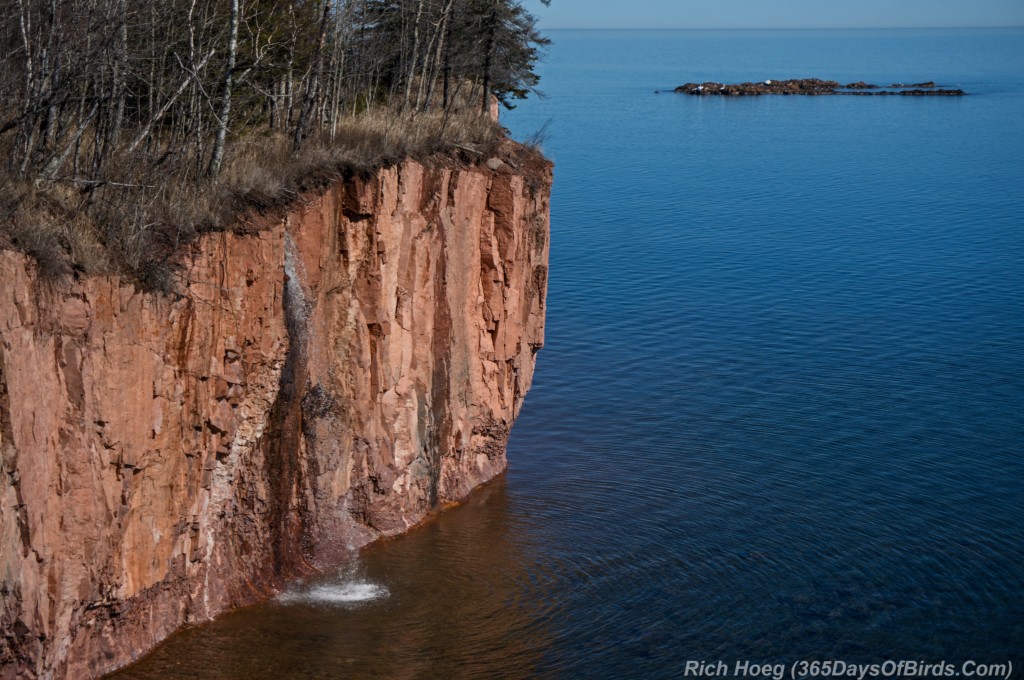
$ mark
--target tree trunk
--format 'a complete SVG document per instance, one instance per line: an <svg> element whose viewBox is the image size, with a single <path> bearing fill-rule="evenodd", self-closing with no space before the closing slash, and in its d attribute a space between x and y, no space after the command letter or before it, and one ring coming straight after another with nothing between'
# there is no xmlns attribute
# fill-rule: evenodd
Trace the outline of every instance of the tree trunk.
<svg viewBox="0 0 1024 680"><path fill-rule="evenodd" d="M418 0L417 12L413 28L413 43L408 72L406 80L402 109L405 110L409 107L413 82L415 75L416 67L419 60L420 28L424 5L424 0Z"/></svg>
<svg viewBox="0 0 1024 680"><path fill-rule="evenodd" d="M449 19L446 30L444 44L443 69L443 82L442 105L443 110L447 113L449 108L450 100L451 57L451 51L453 27L454 22Z"/></svg>
<svg viewBox="0 0 1024 680"><path fill-rule="evenodd" d="M129 59L128 51L127 0L118 0L118 37L115 67L116 66L114 85L115 111L111 133L111 140L116 144L122 127L125 113L127 89L126 85Z"/></svg>
<svg viewBox="0 0 1024 680"><path fill-rule="evenodd" d="M497 27L498 20L496 3L500 0L494 0L495 5L490 14L487 22L486 31L486 39L483 72L481 111L484 114L488 114L490 107L490 94L492 62L496 39Z"/></svg>
<svg viewBox="0 0 1024 680"><path fill-rule="evenodd" d="M199 63L193 67L191 73L188 73L177 89L158 111L154 113L128 146L127 153L133 152L149 135L153 125L161 119L174 104L175 102L193 81L195 76L203 69L209 58L213 56L214 51L210 50Z"/></svg>
<svg viewBox="0 0 1024 680"><path fill-rule="evenodd" d="M232 86L237 53L239 16L239 0L231 0L230 7L230 16L228 50L220 109L217 122L218 126L212 154L208 170L208 174L213 177L219 174L223 161L227 133L229 125L232 101Z"/></svg>
<svg viewBox="0 0 1024 680"><path fill-rule="evenodd" d="M330 2L325 1L315 56L310 76L307 82L306 94L296 127L293 142L293 151L298 151L301 146L306 127L312 114L319 91L319 83L322 64L323 49L325 41L327 24L329 16Z"/></svg>
<svg viewBox="0 0 1024 680"><path fill-rule="evenodd" d="M93 105L90 112L80 123L72 138L62 151L50 159L37 179L37 181L52 181L55 177L57 172L73 151L91 121L95 116L99 108L99 101Z"/></svg>

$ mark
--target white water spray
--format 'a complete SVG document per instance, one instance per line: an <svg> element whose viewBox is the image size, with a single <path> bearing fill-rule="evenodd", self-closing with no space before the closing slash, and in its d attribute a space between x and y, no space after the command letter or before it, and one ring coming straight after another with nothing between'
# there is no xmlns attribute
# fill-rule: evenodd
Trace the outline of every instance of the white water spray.
<svg viewBox="0 0 1024 680"><path fill-rule="evenodd" d="M341 567L333 578L306 584L300 583L294 585L280 595L277 600L283 604L326 605L331 606L352 607L388 597L389 591L385 586L369 581L361 572L358 558L354 557Z"/></svg>
<svg viewBox="0 0 1024 680"><path fill-rule="evenodd" d="M290 233L285 230L284 239L285 252L284 265L286 277L285 285L287 300L285 311L287 324L291 332L303 334L301 338L293 338L293 341L298 340L304 341L309 313L309 304L304 286L305 274L301 260L297 254L295 245Z"/></svg>

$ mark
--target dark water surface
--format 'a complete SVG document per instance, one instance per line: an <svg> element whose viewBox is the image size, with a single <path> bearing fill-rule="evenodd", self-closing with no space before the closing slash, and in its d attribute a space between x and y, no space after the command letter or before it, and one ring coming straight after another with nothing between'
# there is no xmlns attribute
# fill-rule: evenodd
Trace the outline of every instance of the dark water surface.
<svg viewBox="0 0 1024 680"><path fill-rule="evenodd" d="M556 163L547 340L533 389L509 447L510 473L467 503L403 538L372 547L335 577L297 587L282 600L232 614L211 625L178 635L123 678L681 677L685 660L785 662L807 659L1014 662L1016 678L1024 667L1024 30L963 31L556 32L542 82L549 99L524 103L505 120L519 138L551 121L545 147ZM707 78L725 82L811 76L882 83L932 80L974 93L962 98L781 97L700 99L653 91Z"/></svg>

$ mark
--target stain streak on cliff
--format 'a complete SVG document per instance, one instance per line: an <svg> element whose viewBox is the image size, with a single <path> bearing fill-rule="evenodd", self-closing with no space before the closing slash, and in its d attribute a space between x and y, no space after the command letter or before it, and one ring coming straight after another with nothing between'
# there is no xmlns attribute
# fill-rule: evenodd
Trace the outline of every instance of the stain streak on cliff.
<svg viewBox="0 0 1024 680"><path fill-rule="evenodd" d="M14 445L10 411L10 397L6 379L7 347L0 345L0 472L6 492L0 512L0 531L7 532L14 526L16 530L18 551L23 559L29 559L32 543L27 509L22 496L17 450ZM44 640L38 634L34 635L19 613L22 608L22 584L4 579L0 583L0 656L0 661L14 669L18 667L30 667L41 651ZM5 540L4 545L10 545L12 541Z"/></svg>
<svg viewBox="0 0 1024 680"><path fill-rule="evenodd" d="M447 406L450 402L452 320L449 306L443 303L446 297L445 285L446 281L444 275L434 277L434 299L436 304L432 342L432 354L436 359L430 380L430 417L424 421L428 429L425 449L428 465L428 478L427 501L429 510L438 507L442 464L441 457L452 435L449 410ZM447 272L447 264L445 243L446 235L443 230L440 237L442 244L438 258L437 266L440 272Z"/></svg>
<svg viewBox="0 0 1024 680"><path fill-rule="evenodd" d="M306 308L304 296L300 294L301 281L297 280L297 274L286 270L283 299L289 347L281 373L277 397L271 409L267 436L260 441L264 449L265 477L269 482L267 522L271 534L268 538L272 553L274 574L280 577L295 571L302 554L300 528L296 523L297 511L293 504L298 494L300 469L298 459L302 445L303 418L302 404L308 378L306 366Z"/></svg>

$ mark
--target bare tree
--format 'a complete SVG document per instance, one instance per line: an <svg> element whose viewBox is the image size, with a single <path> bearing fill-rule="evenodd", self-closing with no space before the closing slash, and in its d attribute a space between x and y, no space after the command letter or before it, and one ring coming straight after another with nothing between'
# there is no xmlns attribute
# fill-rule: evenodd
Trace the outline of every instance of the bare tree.
<svg viewBox="0 0 1024 680"><path fill-rule="evenodd" d="M232 103L232 88L238 48L239 6L239 0L230 0L230 10L227 58L222 89L220 108L217 121L217 130L208 172L212 176L216 176L220 171L223 162L224 150L230 119Z"/></svg>
<svg viewBox="0 0 1024 680"><path fill-rule="evenodd" d="M534 65L546 43L520 0L53 0L0 0L0 184L18 188L0 195L0 231L11 218L9 195L45 195L49 206L62 205L62 219L94 220L87 240L111 247L111 258L133 271L147 262L165 260L188 228L174 222L202 198L220 191L234 160L267 142L268 153L301 153L314 137L318 144L346 145L345 126L364 117L383 122L385 132L350 137L363 155L366 146L392 144L381 160L405 152L403 135L419 136L433 152L454 116L464 116L469 128L480 122L479 109L494 97L508 106L537 87ZM431 133L411 129L420 124L436 125ZM204 210L195 213L208 220L217 207Z"/></svg>

